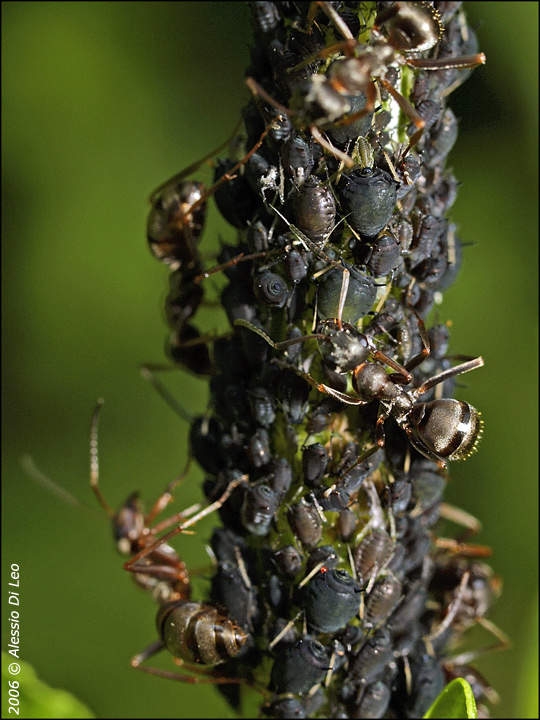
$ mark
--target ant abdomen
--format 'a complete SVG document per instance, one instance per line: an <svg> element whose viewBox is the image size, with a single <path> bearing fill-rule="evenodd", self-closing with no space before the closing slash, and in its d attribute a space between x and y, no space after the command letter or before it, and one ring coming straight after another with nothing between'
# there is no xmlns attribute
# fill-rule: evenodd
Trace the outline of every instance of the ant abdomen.
<svg viewBox="0 0 540 720"><path fill-rule="evenodd" d="M165 646L173 656L184 661L207 665L217 665L238 655L248 637L231 619L223 615L214 606L196 602L180 601L171 605L164 606L159 609L156 620L157 630Z"/></svg>

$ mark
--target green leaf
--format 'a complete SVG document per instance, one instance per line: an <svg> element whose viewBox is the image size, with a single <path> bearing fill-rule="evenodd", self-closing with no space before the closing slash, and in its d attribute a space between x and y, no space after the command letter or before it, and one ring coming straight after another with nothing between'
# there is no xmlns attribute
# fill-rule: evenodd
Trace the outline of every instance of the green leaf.
<svg viewBox="0 0 540 720"><path fill-rule="evenodd" d="M25 662L15 661L6 653L2 651L2 718L16 717L10 713L10 709L17 708L18 716L24 718L94 718L95 716L86 706L67 691L51 688L40 680L32 666Z"/></svg>
<svg viewBox="0 0 540 720"><path fill-rule="evenodd" d="M470 684L462 678L456 678L447 685L424 716L426 718L477 718L477 712L475 699Z"/></svg>

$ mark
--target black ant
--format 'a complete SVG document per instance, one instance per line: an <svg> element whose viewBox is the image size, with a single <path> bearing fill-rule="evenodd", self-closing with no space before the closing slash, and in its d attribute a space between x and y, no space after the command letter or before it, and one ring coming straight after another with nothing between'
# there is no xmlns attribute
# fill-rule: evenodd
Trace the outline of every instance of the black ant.
<svg viewBox="0 0 540 720"><path fill-rule="evenodd" d="M332 5L326 2L312 2L308 18L309 24L313 24L318 8L322 9L345 40L321 50L313 57L321 59L342 51L347 57L333 61L328 70L328 75L316 74L307 79L293 94L289 108L284 107L268 94L254 78L248 77L246 81L252 93L261 97L284 114L298 118L300 125L307 128L318 143L349 167L353 167L353 160L323 137L320 131L331 126L349 125L375 110L376 91L373 78L388 92L414 124L416 128L401 159L416 145L422 136L426 124L407 99L392 86L385 77L390 65L397 63L424 70L473 68L486 62L483 53L463 57L424 59L410 56L433 49L442 37L443 27L437 11L427 3L398 2L378 13L373 23L371 43L366 46L360 44ZM365 94L366 102L361 110L351 113L350 98ZM309 58L292 70L305 66L315 58Z"/></svg>
<svg viewBox="0 0 540 720"><path fill-rule="evenodd" d="M184 477L187 471L173 481L156 501L148 514L143 513L136 493L131 494L116 514L103 497L98 483L99 475L97 432L99 415L104 402L100 399L92 415L90 449L90 485L100 504L111 519L116 543L121 554L132 556L124 564L124 569L132 573L137 584L151 593L160 606L156 620L160 639L132 658L130 665L147 673L189 683L235 684L247 682L243 679L229 678L211 674L205 677L196 677L141 666L142 662L164 649L168 649L178 660L188 664L216 665L237 656L248 637L241 628L211 605L190 600L191 586L187 567L167 541L179 533L189 533L188 528L223 505L236 487L248 478L243 476L231 482L217 500L200 510L198 506L172 516L150 528L150 525L172 500L172 491ZM156 538L157 534L173 525L177 526L160 538ZM190 669L199 673L204 672L196 667ZM198 510L187 520L188 513Z"/></svg>

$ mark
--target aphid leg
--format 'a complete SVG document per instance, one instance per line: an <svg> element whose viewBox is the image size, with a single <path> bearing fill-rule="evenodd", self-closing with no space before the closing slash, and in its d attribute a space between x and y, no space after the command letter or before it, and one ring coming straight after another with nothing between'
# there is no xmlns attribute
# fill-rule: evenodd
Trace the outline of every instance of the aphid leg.
<svg viewBox="0 0 540 720"><path fill-rule="evenodd" d="M340 291L338 306L338 312L336 320L337 320L338 329L341 330L342 326L342 317L344 309L348 291L349 286L350 274L349 270L345 267L343 267L342 281Z"/></svg>
<svg viewBox="0 0 540 720"><path fill-rule="evenodd" d="M324 384L317 382L311 375L288 363L275 359L274 358L273 362L283 368L292 370L293 371L321 393L327 394L344 403L352 405L361 405L366 403L359 398L351 396L347 394L334 389Z"/></svg>
<svg viewBox="0 0 540 720"><path fill-rule="evenodd" d="M296 338L292 338L288 340L278 342L274 342L264 331L251 323L243 319L236 319L233 324L240 327L244 327L259 335L261 337L273 348L277 350L283 350L293 345L312 339L316 339L324 341L329 341L329 339L326 335L319 333L315 333Z"/></svg>

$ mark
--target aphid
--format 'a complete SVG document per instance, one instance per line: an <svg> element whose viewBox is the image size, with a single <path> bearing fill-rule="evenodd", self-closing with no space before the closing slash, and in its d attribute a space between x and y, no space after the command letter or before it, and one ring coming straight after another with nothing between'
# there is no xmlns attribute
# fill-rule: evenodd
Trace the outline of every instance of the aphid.
<svg viewBox="0 0 540 720"><path fill-rule="evenodd" d="M268 432L265 428L259 428L250 439L247 449L247 452L250 460L254 467L259 468L265 466L271 461L270 440Z"/></svg>
<svg viewBox="0 0 540 720"><path fill-rule="evenodd" d="M316 244L321 244L334 228L336 213L336 205L332 192L328 186L323 184L314 176L310 176L293 196L292 201L296 222L296 226Z"/></svg>
<svg viewBox="0 0 540 720"><path fill-rule="evenodd" d="M276 655L272 669L271 680L271 687L278 692L283 693L288 692L302 694L306 693L315 685L322 680L328 667L328 656L323 645L310 636L306 635L292 644L287 644L280 648Z"/></svg>
<svg viewBox="0 0 540 720"><path fill-rule="evenodd" d="M370 684L380 675L383 670L393 659L393 648L390 633L385 629L381 629L368 639L367 641L355 655L352 661L350 671L353 678L364 685Z"/></svg>
<svg viewBox="0 0 540 720"><path fill-rule="evenodd" d="M217 569L213 577L210 597L215 606L226 609L226 615L246 632L252 632L258 616L257 597L258 593L256 588L250 580L246 558L246 545L244 539L223 528L214 531L212 538L212 550L217 561Z"/></svg>
<svg viewBox="0 0 540 720"><path fill-rule="evenodd" d="M313 629L319 632L336 632L342 628L359 612L361 588L345 570L331 569L324 567L312 578L307 588L304 606L308 623Z"/></svg>
<svg viewBox="0 0 540 720"><path fill-rule="evenodd" d="M302 557L299 551L292 545L287 545L274 553L275 562L280 571L284 574L293 577L298 574L302 566Z"/></svg>
<svg viewBox="0 0 540 720"><path fill-rule="evenodd" d="M321 321L330 318L337 318L352 325L367 314L374 304L376 296L376 288L372 280L362 272L349 265L341 267L334 267L323 275L317 286L317 311ZM345 282L344 277L346 271L348 275L348 283L346 289L344 289Z"/></svg>
<svg viewBox="0 0 540 720"><path fill-rule="evenodd" d="M306 709L300 698L291 694L278 697L268 706L262 708L262 712L270 718L276 718L291 719L289 718L299 719L307 717Z"/></svg>
<svg viewBox="0 0 540 720"><path fill-rule="evenodd" d="M355 716L367 719L376 718L382 718L385 714L389 706L391 695L391 689L388 684L381 680L377 680L369 685L364 691L355 707Z"/></svg>
<svg viewBox="0 0 540 720"><path fill-rule="evenodd" d="M266 202L266 192L272 192L279 193L283 196L283 192L280 193L280 186L281 182L278 168L270 163L261 153L254 153L246 164L245 176L251 188Z"/></svg>
<svg viewBox="0 0 540 720"><path fill-rule="evenodd" d="M276 505L279 505L291 486L293 479L292 467L286 458L280 458L274 461L274 465L272 473L268 482L270 486L273 490L276 496Z"/></svg>
<svg viewBox="0 0 540 720"><path fill-rule="evenodd" d="M298 187L302 186L309 176L314 165L314 159L311 144L302 138L302 136L295 133L282 146L281 154L284 170L293 180Z"/></svg>
<svg viewBox="0 0 540 720"><path fill-rule="evenodd" d="M385 577L376 583L366 598L363 622L366 627L372 627L383 621L396 609L402 593L402 583L393 574L389 573Z"/></svg>
<svg viewBox="0 0 540 720"><path fill-rule="evenodd" d="M389 235L384 235L376 240L371 246L366 262L368 268L375 278L381 277L395 271L401 263L401 254L400 247L395 238Z"/></svg>
<svg viewBox="0 0 540 720"><path fill-rule="evenodd" d="M280 14L276 5L274 2L263 1L256 1L251 4L250 7L252 23L255 30L261 33L265 34L274 30L281 20Z"/></svg>
<svg viewBox="0 0 540 720"><path fill-rule="evenodd" d="M273 518L276 506L276 499L274 491L267 484L254 484L248 486L245 491L241 514L242 524L248 532L260 537L267 535L270 531Z"/></svg>
<svg viewBox="0 0 540 720"><path fill-rule="evenodd" d="M305 447L302 454L302 463L304 475L304 480L307 485L312 488L318 486L326 471L328 464L328 455L323 445L319 443L315 443Z"/></svg>
<svg viewBox="0 0 540 720"><path fill-rule="evenodd" d="M339 198L347 218L347 222L365 239L375 238L382 229L386 227L393 213L397 200L397 192L398 182L387 172L378 168L366 167L343 176L338 188Z"/></svg>
<svg viewBox="0 0 540 720"><path fill-rule="evenodd" d="M254 419L257 425L267 428L271 427L274 422L276 416L275 407L275 403L272 394L265 387L255 387L249 391L249 398Z"/></svg>
<svg viewBox="0 0 540 720"><path fill-rule="evenodd" d="M330 545L324 545L316 548L309 553L309 557L306 564L306 571L308 576L315 570L316 573L320 568L322 574L322 565L328 570L336 568L341 561L335 549Z"/></svg>
<svg viewBox="0 0 540 720"><path fill-rule="evenodd" d="M288 512L288 519L292 530L301 543L307 547L315 547L318 543L322 536L322 520L315 506L308 503L303 497L300 502L291 506Z"/></svg>
<svg viewBox="0 0 540 720"><path fill-rule="evenodd" d="M419 643L414 652L410 654L411 668L413 682L411 694L407 704L407 717L423 717L429 708L444 688L444 675L439 660L427 652L423 643Z"/></svg>
<svg viewBox="0 0 540 720"><path fill-rule="evenodd" d="M254 292L256 297L265 305L272 308L284 308L288 297L288 288L284 279L275 273L268 271L255 277L254 282Z"/></svg>
<svg viewBox="0 0 540 720"><path fill-rule="evenodd" d="M394 545L390 537L385 531L380 528L374 528L370 534L366 536L354 550L353 555L356 571L359 577L369 580L376 577L385 567L392 555L394 549Z"/></svg>

